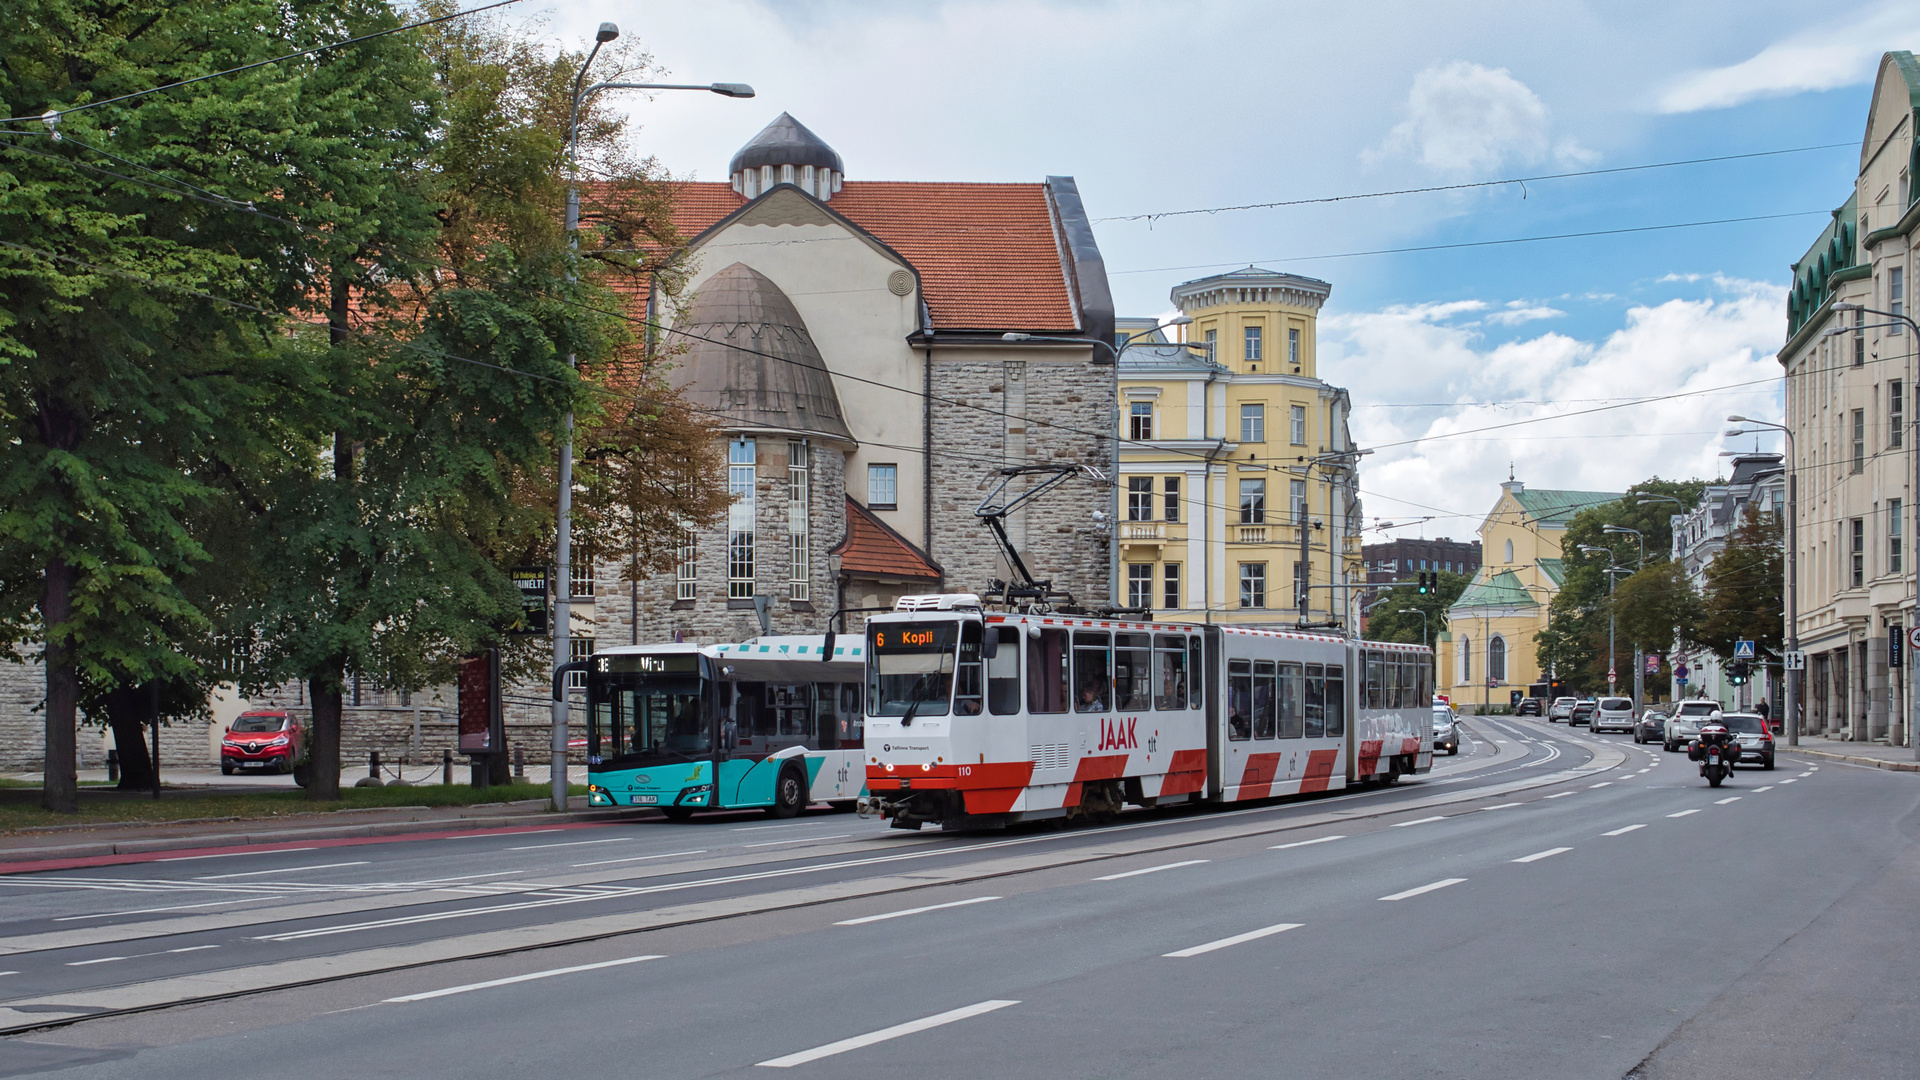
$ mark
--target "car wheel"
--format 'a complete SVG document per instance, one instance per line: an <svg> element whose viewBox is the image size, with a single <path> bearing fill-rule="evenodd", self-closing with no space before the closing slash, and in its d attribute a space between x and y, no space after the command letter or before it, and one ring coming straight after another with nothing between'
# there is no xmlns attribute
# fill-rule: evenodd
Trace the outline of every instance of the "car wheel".
<svg viewBox="0 0 1920 1080"><path fill-rule="evenodd" d="M1773 755L1767 755L1762 760L1762 769L1771 771L1775 769L1775 761Z"/></svg>
<svg viewBox="0 0 1920 1080"><path fill-rule="evenodd" d="M222 775L233 775L234 771L234 765L229 761L222 760L221 765L221 771Z"/></svg>
<svg viewBox="0 0 1920 1080"><path fill-rule="evenodd" d="M1448 747L1447 752L1449 756L1456 756L1459 752L1459 747L1457 743Z"/></svg>

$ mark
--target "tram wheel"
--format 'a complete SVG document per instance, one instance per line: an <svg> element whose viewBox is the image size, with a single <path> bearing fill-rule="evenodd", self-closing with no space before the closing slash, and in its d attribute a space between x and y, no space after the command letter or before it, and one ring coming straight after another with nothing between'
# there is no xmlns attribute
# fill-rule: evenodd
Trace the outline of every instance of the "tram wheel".
<svg viewBox="0 0 1920 1080"><path fill-rule="evenodd" d="M768 813L775 818L791 818L797 815L804 806L806 799L806 784L798 768L788 767L782 770L776 782L774 804L768 808Z"/></svg>

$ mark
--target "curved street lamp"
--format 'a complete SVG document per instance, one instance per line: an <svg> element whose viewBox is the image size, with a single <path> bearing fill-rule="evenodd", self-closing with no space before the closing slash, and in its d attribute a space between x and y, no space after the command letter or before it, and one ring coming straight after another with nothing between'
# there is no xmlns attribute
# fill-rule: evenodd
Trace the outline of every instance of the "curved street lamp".
<svg viewBox="0 0 1920 1080"><path fill-rule="evenodd" d="M1800 653L1797 632L1797 474L1793 432L1787 425L1754 419L1738 414L1727 416L1727 422L1780 431L1786 440L1787 519L1785 565L1785 651L1790 657ZM1799 680L1785 670L1783 657L1784 708L1786 715L1786 730L1789 747L1799 745L1801 722ZM1727 438L1747 433L1745 429L1735 428L1727 431ZM1920 740L1916 740L1916 754L1920 756Z"/></svg>

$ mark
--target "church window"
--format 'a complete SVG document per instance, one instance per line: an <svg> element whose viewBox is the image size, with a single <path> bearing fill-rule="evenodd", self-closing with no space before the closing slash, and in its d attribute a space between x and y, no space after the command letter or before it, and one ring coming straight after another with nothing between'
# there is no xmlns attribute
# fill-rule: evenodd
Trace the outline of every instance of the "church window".
<svg viewBox="0 0 1920 1080"><path fill-rule="evenodd" d="M809 525L810 489L809 449L805 444L789 442L789 483L788 528L790 555L789 596L792 601L809 600L810 565Z"/></svg>
<svg viewBox="0 0 1920 1080"><path fill-rule="evenodd" d="M756 503L756 441L742 437L729 443L729 493L733 499L728 512L728 595L730 599L751 599L755 594L754 536Z"/></svg>

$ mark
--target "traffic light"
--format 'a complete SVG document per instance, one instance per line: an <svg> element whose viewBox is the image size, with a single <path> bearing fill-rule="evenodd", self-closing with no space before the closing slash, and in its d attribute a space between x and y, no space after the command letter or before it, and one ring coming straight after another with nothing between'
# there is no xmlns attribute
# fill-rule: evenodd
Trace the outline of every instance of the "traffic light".
<svg viewBox="0 0 1920 1080"><path fill-rule="evenodd" d="M1748 680L1750 673L1750 666L1745 660L1739 660L1732 664L1729 673L1730 684L1737 685L1744 685Z"/></svg>
<svg viewBox="0 0 1920 1080"><path fill-rule="evenodd" d="M1418 576L1418 595L1429 595L1437 591L1437 573L1430 574L1422 571Z"/></svg>

